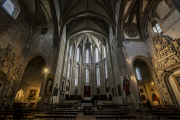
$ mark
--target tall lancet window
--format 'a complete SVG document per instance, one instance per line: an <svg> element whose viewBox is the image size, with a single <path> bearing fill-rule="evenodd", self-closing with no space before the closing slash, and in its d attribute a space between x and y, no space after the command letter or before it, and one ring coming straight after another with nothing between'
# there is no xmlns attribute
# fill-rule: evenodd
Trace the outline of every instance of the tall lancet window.
<svg viewBox="0 0 180 120"><path fill-rule="evenodd" d="M108 77L107 64L105 60L105 73L107 79Z"/></svg>
<svg viewBox="0 0 180 120"><path fill-rule="evenodd" d="M80 62L79 61L79 59L80 55L79 57L80 50L78 46L76 56L76 61Z"/></svg>
<svg viewBox="0 0 180 120"><path fill-rule="evenodd" d="M98 48L96 48L95 51L95 56L96 54L95 58L95 62L98 62L99 60Z"/></svg>
<svg viewBox="0 0 180 120"><path fill-rule="evenodd" d="M89 66L87 64L86 69L86 85L89 85Z"/></svg>
<svg viewBox="0 0 180 120"><path fill-rule="evenodd" d="M106 56L106 50L104 46L103 47L103 58L107 57Z"/></svg>
<svg viewBox="0 0 180 120"><path fill-rule="evenodd" d="M86 63L89 63L89 50L86 50Z"/></svg>
<svg viewBox="0 0 180 120"><path fill-rule="evenodd" d="M136 75L138 80L142 80L141 74L139 68L137 66L135 69Z"/></svg>
<svg viewBox="0 0 180 120"><path fill-rule="evenodd" d="M96 74L97 84L99 87L100 83L100 72L99 65L96 65Z"/></svg>
<svg viewBox="0 0 180 120"><path fill-rule="evenodd" d="M79 67L80 68L78 64L76 65L75 78L75 85L78 85L79 71Z"/></svg>
<svg viewBox="0 0 180 120"><path fill-rule="evenodd" d="M70 53L69 54L71 58L72 54L72 45L70 48L70 52L69 50Z"/></svg>
<svg viewBox="0 0 180 120"><path fill-rule="evenodd" d="M69 60L68 67L68 71L67 78L70 78L70 74L71 66L71 60Z"/></svg>

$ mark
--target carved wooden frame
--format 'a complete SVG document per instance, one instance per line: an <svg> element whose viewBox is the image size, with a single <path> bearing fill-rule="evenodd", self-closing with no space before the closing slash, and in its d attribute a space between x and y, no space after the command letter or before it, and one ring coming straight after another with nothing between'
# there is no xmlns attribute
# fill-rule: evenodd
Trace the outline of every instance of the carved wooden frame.
<svg viewBox="0 0 180 120"><path fill-rule="evenodd" d="M176 74L178 75L173 75L174 80L180 92L180 87L176 79L177 76L180 76L180 74Z"/></svg>

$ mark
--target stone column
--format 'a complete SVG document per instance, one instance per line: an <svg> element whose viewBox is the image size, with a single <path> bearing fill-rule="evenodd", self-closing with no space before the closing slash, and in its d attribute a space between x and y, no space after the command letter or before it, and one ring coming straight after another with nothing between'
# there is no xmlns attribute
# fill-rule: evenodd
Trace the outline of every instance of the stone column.
<svg viewBox="0 0 180 120"><path fill-rule="evenodd" d="M178 0L171 0L171 1L174 6L178 11L180 14L180 1Z"/></svg>

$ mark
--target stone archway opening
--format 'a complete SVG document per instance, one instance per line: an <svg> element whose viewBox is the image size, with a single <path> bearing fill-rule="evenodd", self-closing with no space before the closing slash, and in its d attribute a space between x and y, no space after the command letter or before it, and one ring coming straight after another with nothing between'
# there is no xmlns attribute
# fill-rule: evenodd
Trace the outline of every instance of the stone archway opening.
<svg viewBox="0 0 180 120"><path fill-rule="evenodd" d="M154 81L152 75L151 70L148 64L143 60L138 58L138 59L135 60L133 64L134 64L134 70L136 74L136 77L138 85L140 96L140 98L144 106L145 106L148 99L151 103L151 105L160 105L159 100L158 101L158 102L153 100L152 97L154 95L159 99L159 95L160 97L156 84L155 86Z"/></svg>
<svg viewBox="0 0 180 120"><path fill-rule="evenodd" d="M23 93L23 97L21 97L21 100L17 101L17 99L15 98L13 107L19 107L21 104L24 108L25 107L27 102L30 100L31 106L29 107L35 107L42 93L41 88L42 83L45 77L45 67L46 63L45 59L40 56L38 56L29 61L24 71L16 96L16 98L20 91L20 93Z"/></svg>

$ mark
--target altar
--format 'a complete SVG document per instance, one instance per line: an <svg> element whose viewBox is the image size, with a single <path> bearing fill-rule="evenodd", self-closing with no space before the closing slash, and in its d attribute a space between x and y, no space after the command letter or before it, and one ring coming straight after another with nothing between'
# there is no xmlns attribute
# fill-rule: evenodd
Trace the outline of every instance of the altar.
<svg viewBox="0 0 180 120"><path fill-rule="evenodd" d="M91 97L84 97L84 100L91 100Z"/></svg>

